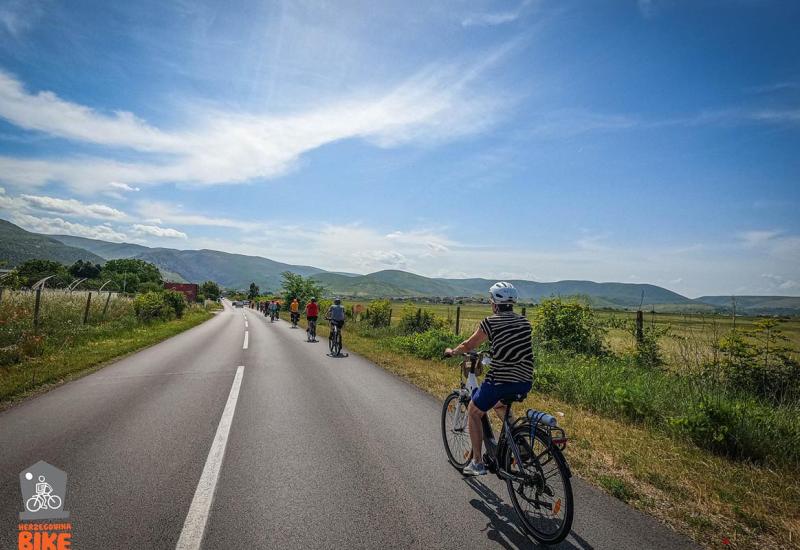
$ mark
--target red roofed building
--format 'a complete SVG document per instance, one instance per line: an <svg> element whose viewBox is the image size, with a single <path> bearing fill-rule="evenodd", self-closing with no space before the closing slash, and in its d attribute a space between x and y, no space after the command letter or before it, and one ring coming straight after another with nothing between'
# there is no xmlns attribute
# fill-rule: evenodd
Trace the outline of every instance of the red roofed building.
<svg viewBox="0 0 800 550"><path fill-rule="evenodd" d="M199 290L199 285L192 283L183 283L165 282L163 286L166 289L182 292L186 298L187 302L192 303L196 301Z"/></svg>

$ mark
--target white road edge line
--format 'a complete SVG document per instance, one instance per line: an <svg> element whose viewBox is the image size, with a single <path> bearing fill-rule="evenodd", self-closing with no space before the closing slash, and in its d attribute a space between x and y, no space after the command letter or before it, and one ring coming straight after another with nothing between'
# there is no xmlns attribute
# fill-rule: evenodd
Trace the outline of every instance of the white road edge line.
<svg viewBox="0 0 800 550"><path fill-rule="evenodd" d="M227 442L241 386L243 376L244 366L238 366L229 396L221 417L212 445L178 541L175 550L196 550L200 548L214 496L226 449Z"/></svg>
<svg viewBox="0 0 800 550"><path fill-rule="evenodd" d="M246 330L245 332L243 345L243 349L248 349L249 331Z"/></svg>

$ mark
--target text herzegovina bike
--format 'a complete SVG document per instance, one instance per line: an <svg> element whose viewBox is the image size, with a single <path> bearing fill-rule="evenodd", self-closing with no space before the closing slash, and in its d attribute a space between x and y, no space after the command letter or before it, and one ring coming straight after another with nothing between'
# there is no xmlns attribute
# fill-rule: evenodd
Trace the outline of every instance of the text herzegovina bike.
<svg viewBox="0 0 800 550"><path fill-rule="evenodd" d="M557 426L554 418L548 414L529 409L524 416L514 419L511 414L512 404L526 399L521 393L502 400L506 407L499 438L495 438L487 413L482 418L485 453L483 458L487 469L506 482L507 490L523 531L537 541L546 544L557 544L569 534L573 519L573 496L570 479L571 473L563 454L567 440L564 430ZM441 423L443 441L449 461L457 470L462 471L472 459L467 410L473 393L478 386L477 379L483 366L491 361L488 354L471 352L462 356L460 386L447 396L443 404Z"/></svg>

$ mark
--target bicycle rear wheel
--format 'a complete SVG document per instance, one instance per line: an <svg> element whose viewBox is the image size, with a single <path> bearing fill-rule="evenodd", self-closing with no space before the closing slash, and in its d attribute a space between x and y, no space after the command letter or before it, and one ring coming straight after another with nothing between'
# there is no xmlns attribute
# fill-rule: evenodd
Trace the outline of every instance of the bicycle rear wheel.
<svg viewBox="0 0 800 550"><path fill-rule="evenodd" d="M555 544L564 540L571 530L574 511L573 496L570 479L570 473L560 449L547 445L546 435L537 430L535 437L531 438L530 424L524 423L513 430L513 437L519 449L523 465L518 464L510 447L506 444L502 451L503 466L505 470L513 475L526 478L525 482L507 479L507 489L513 505L523 528L532 537L543 544Z"/></svg>
<svg viewBox="0 0 800 550"><path fill-rule="evenodd" d="M453 467L461 472L471 459L471 444L468 427L467 416L468 403L463 403L458 392L452 392L445 400L443 404L441 423L443 441L448 460Z"/></svg>
<svg viewBox="0 0 800 550"><path fill-rule="evenodd" d="M337 329L334 340L333 345L332 353L336 356L340 354L342 347L342 341L341 330Z"/></svg>

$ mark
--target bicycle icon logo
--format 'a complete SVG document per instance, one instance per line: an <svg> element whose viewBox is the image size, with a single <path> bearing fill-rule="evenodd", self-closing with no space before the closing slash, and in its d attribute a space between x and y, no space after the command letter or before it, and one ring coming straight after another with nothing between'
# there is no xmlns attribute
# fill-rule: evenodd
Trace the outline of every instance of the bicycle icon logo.
<svg viewBox="0 0 800 550"><path fill-rule="evenodd" d="M19 513L20 520L58 519L69 518L69 512L63 510L64 501L66 494L66 486L67 476L65 472L43 461L39 462L20 472L20 487L24 511Z"/></svg>
<svg viewBox="0 0 800 550"><path fill-rule="evenodd" d="M61 507L62 501L59 496L52 494L53 488L46 480L45 475L40 475L36 484L36 494L29 498L26 502L26 509L30 512L37 512L41 510L58 509ZM32 478L32 474L28 473Z"/></svg>

